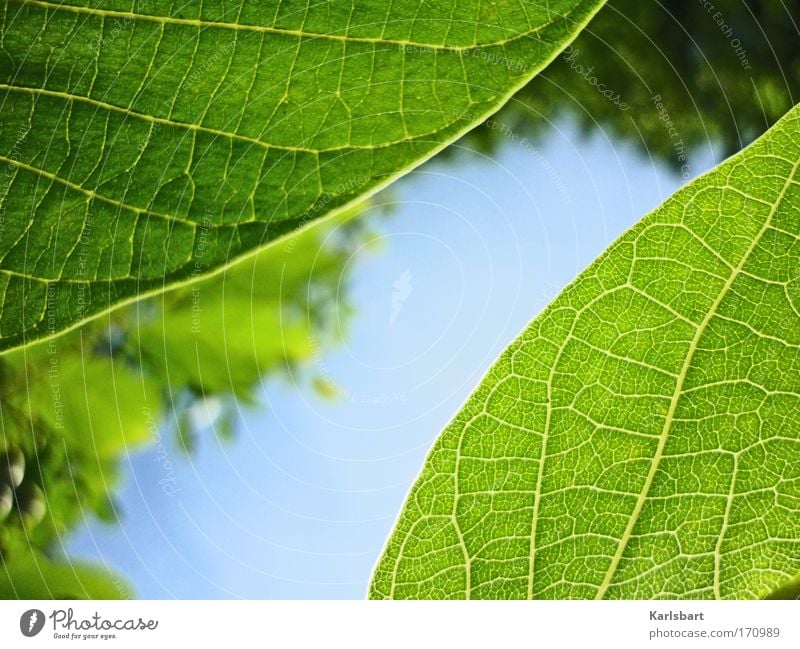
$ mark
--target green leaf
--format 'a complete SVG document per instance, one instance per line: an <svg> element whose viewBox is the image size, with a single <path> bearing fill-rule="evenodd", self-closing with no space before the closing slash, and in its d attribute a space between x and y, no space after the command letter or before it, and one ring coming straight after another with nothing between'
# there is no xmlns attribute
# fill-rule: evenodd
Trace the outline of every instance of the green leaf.
<svg viewBox="0 0 800 649"><path fill-rule="evenodd" d="M19 599L129 599L131 591L130 586L121 578L107 569L79 562L64 561L53 561L38 551L28 548L18 548L13 561L4 562L0 572L0 600Z"/></svg>
<svg viewBox="0 0 800 649"><path fill-rule="evenodd" d="M374 1L346 4L286 1L174 3L163 0L96 0L88 3L6 0L0 9L0 287L0 350L53 335L115 305L210 272L316 218L338 210L371 193L434 154L491 113L558 54L602 5L603 0L554 0L535 2Z"/></svg>
<svg viewBox="0 0 800 649"><path fill-rule="evenodd" d="M796 289L800 275L800 107L796 107L759 141L681 190L625 234L567 288L503 354L435 444L376 569L370 592L372 598L761 598L800 575L800 318Z"/></svg>

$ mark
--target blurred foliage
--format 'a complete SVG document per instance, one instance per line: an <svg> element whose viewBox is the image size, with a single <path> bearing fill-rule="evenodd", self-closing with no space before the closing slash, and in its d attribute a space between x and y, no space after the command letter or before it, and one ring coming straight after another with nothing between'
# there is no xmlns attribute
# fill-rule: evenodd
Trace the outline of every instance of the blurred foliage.
<svg viewBox="0 0 800 649"><path fill-rule="evenodd" d="M610 0L584 32L544 72L523 88L498 116L468 136L468 142L486 151L496 147L508 129L533 139L553 121L569 116L586 132L599 127L617 142L628 142L679 170L684 163L679 158L682 147L688 154L710 144L721 155L730 155L757 137L793 106L800 96L800 4L799 0Z"/></svg>
<svg viewBox="0 0 800 649"><path fill-rule="evenodd" d="M341 284L348 256L369 237L365 221L352 218L356 210L308 229L215 275L116 310L67 334L0 356L0 594L0 598L126 598L130 590L123 580L105 568L74 563L65 556L61 539L76 525L95 516L112 523L121 515L112 497L120 479L119 465L125 454L171 431L190 452L202 430L209 429L226 438L233 434L239 404L253 404L260 379L308 361L322 345L336 343L351 311Z"/></svg>

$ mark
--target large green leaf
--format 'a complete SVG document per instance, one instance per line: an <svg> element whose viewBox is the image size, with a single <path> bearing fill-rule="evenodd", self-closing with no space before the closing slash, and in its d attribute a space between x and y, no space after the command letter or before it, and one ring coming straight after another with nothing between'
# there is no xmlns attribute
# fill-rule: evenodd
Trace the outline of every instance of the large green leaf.
<svg viewBox="0 0 800 649"><path fill-rule="evenodd" d="M123 301L208 272L286 233L374 191L427 158L480 121L557 55L599 8L604 0L472 1L438 0L361 1L354 3L243 0L175 3L168 0L4 1L0 10L0 273L0 350L54 334Z"/></svg>
<svg viewBox="0 0 800 649"><path fill-rule="evenodd" d="M572 283L507 349L433 447L374 575L370 596L378 598L754 598L781 591L800 570L800 180L800 107L796 107L758 142L680 191L629 231Z"/></svg>

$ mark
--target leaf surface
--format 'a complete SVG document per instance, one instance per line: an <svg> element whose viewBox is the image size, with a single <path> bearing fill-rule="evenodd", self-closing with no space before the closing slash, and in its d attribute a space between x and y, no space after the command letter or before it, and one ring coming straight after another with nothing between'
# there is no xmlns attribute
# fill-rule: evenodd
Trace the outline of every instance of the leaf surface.
<svg viewBox="0 0 800 649"><path fill-rule="evenodd" d="M335 211L371 193L434 154L493 111L559 53L602 4L603 0L498 1L410 0L352 3L242 0L175 3L164 0L97 0L87 1L8 0L0 6L0 244L0 350L51 336L119 303L206 274L316 218Z"/></svg>
<svg viewBox="0 0 800 649"><path fill-rule="evenodd" d="M625 234L579 276L505 351L431 450L374 574L369 595L374 598L758 598L781 592L800 571L800 181L800 107L795 108L755 144L681 190Z"/></svg>

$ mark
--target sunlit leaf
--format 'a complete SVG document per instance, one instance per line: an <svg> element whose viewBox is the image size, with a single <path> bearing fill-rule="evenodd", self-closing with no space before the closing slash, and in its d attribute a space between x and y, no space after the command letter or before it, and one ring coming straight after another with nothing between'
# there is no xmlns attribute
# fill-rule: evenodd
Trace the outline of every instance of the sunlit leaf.
<svg viewBox="0 0 800 649"><path fill-rule="evenodd" d="M686 187L631 229L570 285L506 350L433 447L376 571L370 593L376 598L761 598L783 587L800 573L800 316L795 288L800 277L800 106L752 146Z"/></svg>
<svg viewBox="0 0 800 649"><path fill-rule="evenodd" d="M491 113L563 49L600 6L603 0L554 0L530 2L361 1L354 4L243 0L237 3L103 0L90 3L10 0L0 8L0 217L0 350L57 333L119 303L207 273L252 250L378 189L430 156Z"/></svg>

